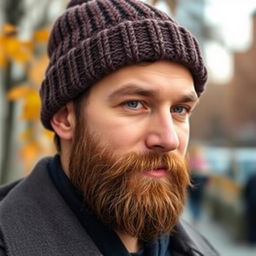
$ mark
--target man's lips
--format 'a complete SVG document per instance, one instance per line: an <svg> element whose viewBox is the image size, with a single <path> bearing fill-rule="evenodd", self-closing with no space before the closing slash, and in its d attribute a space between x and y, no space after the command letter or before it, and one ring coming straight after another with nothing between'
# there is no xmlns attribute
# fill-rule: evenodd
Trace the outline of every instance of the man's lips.
<svg viewBox="0 0 256 256"><path fill-rule="evenodd" d="M143 172L144 175L157 178L166 177L167 173L167 169L165 168L158 168L156 169L148 170Z"/></svg>

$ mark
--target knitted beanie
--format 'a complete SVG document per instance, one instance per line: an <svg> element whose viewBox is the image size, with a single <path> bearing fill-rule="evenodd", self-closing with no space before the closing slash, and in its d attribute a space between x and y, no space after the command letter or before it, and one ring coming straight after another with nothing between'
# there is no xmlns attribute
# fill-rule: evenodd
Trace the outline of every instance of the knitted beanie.
<svg viewBox="0 0 256 256"><path fill-rule="evenodd" d="M94 84L108 74L115 71L124 66L144 61L169 60L183 65L189 69L193 77L195 89L199 97L203 91L207 78L207 72L202 59L197 41L192 34L163 12L144 2L137 0L71 0L64 14L59 17L55 23L50 36L48 47L48 53L50 60L40 92L42 104L41 113L41 119L44 126L49 129L52 129L50 122L53 115L63 106L70 101L74 99L87 90Z"/></svg>

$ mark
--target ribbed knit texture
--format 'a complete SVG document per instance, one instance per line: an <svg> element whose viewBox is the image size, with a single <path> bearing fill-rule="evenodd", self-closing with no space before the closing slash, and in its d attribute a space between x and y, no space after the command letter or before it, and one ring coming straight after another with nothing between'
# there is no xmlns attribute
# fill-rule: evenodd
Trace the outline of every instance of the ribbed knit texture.
<svg viewBox="0 0 256 256"><path fill-rule="evenodd" d="M41 117L42 123L46 128L51 129L50 121L55 112L68 102L72 100L92 86L98 81L108 74L124 66L144 61L170 60L174 62L182 64L189 69L193 77L196 91L199 97L203 91L207 78L207 72L201 56L197 40L184 28L179 25L165 13L145 3L138 0L74 0L69 3L68 8L64 14L58 18L52 30L48 46L48 53L50 61L40 92L42 102Z"/></svg>

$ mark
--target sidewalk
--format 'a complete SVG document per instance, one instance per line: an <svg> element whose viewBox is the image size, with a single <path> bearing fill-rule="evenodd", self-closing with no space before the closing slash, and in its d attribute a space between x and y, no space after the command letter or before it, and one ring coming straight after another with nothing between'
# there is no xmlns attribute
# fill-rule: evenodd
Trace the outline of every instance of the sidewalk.
<svg viewBox="0 0 256 256"><path fill-rule="evenodd" d="M219 252L221 256L256 256L256 247L252 248L245 244L240 244L235 241L232 241L231 238L227 232L217 223L212 222L209 215L205 210L202 215L201 221L198 224L196 228L197 229L208 239ZM190 218L189 214L188 209L185 209L183 216L183 217L186 221L190 222Z"/></svg>

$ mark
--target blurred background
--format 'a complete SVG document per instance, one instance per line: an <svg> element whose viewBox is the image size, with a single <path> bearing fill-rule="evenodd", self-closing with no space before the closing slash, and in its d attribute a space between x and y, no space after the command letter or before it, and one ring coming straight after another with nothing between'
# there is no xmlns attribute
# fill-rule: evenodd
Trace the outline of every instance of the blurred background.
<svg viewBox="0 0 256 256"><path fill-rule="evenodd" d="M191 119L191 141L188 154L194 188L189 190L188 203L183 216L206 236L224 256L245 256L256 255L256 93L256 0L144 0L150 2L171 15L181 24L190 29L200 42L209 71L209 80L207 90L201 98L200 104L194 112ZM55 19L65 9L68 0L0 0L0 184L6 183L28 174L37 160L45 155L54 154L55 150L52 141L53 135L42 128L39 119L40 103L38 92L48 60L46 50L46 46L50 29Z"/></svg>

